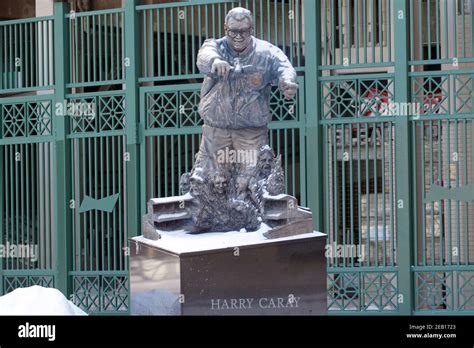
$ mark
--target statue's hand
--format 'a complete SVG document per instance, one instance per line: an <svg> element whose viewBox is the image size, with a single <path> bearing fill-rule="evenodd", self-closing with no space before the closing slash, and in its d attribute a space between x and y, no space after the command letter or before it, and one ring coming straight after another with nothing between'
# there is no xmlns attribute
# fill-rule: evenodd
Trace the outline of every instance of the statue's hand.
<svg viewBox="0 0 474 348"><path fill-rule="evenodd" d="M212 65L211 69L212 73L213 73L221 77L222 77L226 78L231 70L231 67L229 63L225 61L219 59L215 59Z"/></svg>
<svg viewBox="0 0 474 348"><path fill-rule="evenodd" d="M284 95L286 99L291 99L296 95L298 87L298 84L295 83L290 81L281 80L279 84L279 89L281 90Z"/></svg>

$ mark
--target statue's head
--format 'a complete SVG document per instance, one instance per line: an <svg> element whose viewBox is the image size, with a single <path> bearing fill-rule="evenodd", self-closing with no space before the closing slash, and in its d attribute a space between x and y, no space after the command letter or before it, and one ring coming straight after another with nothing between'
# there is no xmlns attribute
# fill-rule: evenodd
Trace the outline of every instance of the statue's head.
<svg viewBox="0 0 474 348"><path fill-rule="evenodd" d="M218 170L213 173L212 178L212 183L215 194L216 193L220 195L224 195L227 192L228 180L226 173L222 171Z"/></svg>
<svg viewBox="0 0 474 348"><path fill-rule="evenodd" d="M283 170L281 166L281 155L279 155L274 162L274 166L271 173L268 177L267 182L267 191L272 195L277 195L285 192L285 178Z"/></svg>
<svg viewBox="0 0 474 348"><path fill-rule="evenodd" d="M244 8L240 7L236 7L229 11L225 19L225 24L226 38L228 43L233 50L237 52L241 52L245 50L249 45L251 43L253 30L253 18L252 13L248 10Z"/></svg>
<svg viewBox="0 0 474 348"><path fill-rule="evenodd" d="M192 175L189 178L189 187L191 195L196 198L200 196L206 181L204 174L201 168L200 169L199 167L194 170Z"/></svg>
<svg viewBox="0 0 474 348"><path fill-rule="evenodd" d="M250 178L248 176L244 175L238 175L235 179L235 185L237 192L242 193L240 192L245 192L247 189L249 181Z"/></svg>
<svg viewBox="0 0 474 348"><path fill-rule="evenodd" d="M181 194L185 194L189 192L190 190L190 181L191 173L183 173L180 179L179 185L181 193Z"/></svg>
<svg viewBox="0 0 474 348"><path fill-rule="evenodd" d="M271 173L274 166L274 164L275 156L273 151L268 145L264 145L266 146L261 147L259 152L258 161L258 168L259 166L260 175L264 177L268 177Z"/></svg>

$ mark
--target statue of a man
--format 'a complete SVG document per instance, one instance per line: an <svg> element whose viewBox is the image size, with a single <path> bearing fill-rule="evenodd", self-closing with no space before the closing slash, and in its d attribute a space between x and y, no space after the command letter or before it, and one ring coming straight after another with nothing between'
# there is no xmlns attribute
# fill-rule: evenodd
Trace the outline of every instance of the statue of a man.
<svg viewBox="0 0 474 348"><path fill-rule="evenodd" d="M219 39L210 39L205 41L198 54L197 65L199 69L205 76L201 92L199 111L204 122L203 131L203 136L197 160L199 167L214 170L219 164L216 159L220 151L230 150L239 151L256 151L267 143L267 126L271 119L269 107L269 102L272 85L278 85L285 97L289 99L293 98L297 91L296 72L286 56L279 48L265 41L253 37L253 17L250 11L239 6L229 11L225 20L225 28L226 36Z"/></svg>
<svg viewBox="0 0 474 348"><path fill-rule="evenodd" d="M271 120L270 105L271 87L277 85L286 98L292 99L297 91L296 72L283 52L277 47L253 36L253 17L251 12L241 7L230 10L225 19L226 37L206 40L198 54L197 65L205 77L202 88L199 111L204 123L201 145L192 170L181 177L181 194L188 194L184 208L189 214L176 214L178 219L182 217L182 227L194 233L236 231L257 231L263 222L276 229L264 233L266 237L273 238L312 231L311 213L301 210L296 206L289 206L288 202L297 200L285 193L285 179L280 156L276 157L268 142L268 124ZM167 221L159 222L160 214L169 219L169 210L176 210L176 203L183 200L183 196L152 203L163 208L153 208L152 221L146 225L148 230L154 226L168 228ZM174 223L173 228L180 225Z"/></svg>

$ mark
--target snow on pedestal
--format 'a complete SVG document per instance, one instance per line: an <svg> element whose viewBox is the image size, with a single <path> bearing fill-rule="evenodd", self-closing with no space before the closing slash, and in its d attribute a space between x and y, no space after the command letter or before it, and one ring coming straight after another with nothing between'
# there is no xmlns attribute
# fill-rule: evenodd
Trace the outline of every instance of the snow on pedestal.
<svg viewBox="0 0 474 348"><path fill-rule="evenodd" d="M324 234L317 232L303 234L271 240L266 238L263 234L271 228L262 222L260 229L254 232L239 231L223 232L210 232L199 234L190 234L184 230L172 231L157 231L161 234L161 239L154 241L141 236L132 238L132 240L175 253L176 254L214 250L258 244L265 244L278 241L285 241L313 237L324 236Z"/></svg>

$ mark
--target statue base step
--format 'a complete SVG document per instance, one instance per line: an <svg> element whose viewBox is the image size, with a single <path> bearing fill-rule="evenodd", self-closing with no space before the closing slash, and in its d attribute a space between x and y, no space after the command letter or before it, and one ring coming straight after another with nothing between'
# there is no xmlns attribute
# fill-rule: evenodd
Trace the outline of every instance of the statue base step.
<svg viewBox="0 0 474 348"><path fill-rule="evenodd" d="M326 294L326 266L325 253L326 235L316 232L274 239L266 239L263 234L267 231L263 229L256 232L242 232L208 233L200 235L191 235L182 231L160 232L162 238L154 242L141 236L130 239L131 254L130 259L131 315L323 315L327 313Z"/></svg>

